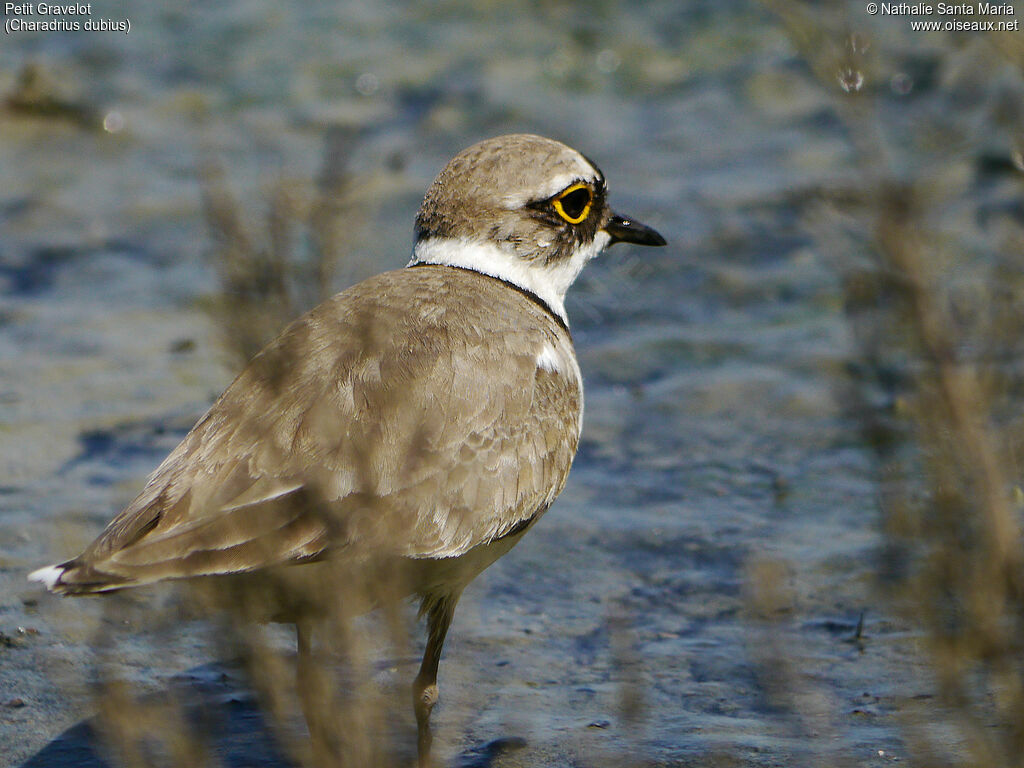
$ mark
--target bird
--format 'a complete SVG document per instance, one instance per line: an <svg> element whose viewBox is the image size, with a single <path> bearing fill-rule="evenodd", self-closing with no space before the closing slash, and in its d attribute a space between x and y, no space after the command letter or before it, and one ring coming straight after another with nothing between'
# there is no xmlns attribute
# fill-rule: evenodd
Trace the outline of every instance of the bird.
<svg viewBox="0 0 1024 768"><path fill-rule="evenodd" d="M430 765L430 715L439 698L437 676L443 645L462 591L482 571L513 547L550 507L564 487L579 444L583 415L583 383L565 307L566 293L586 264L613 243L663 247L666 241L656 230L610 208L606 178L594 161L562 142L531 134L511 134L480 141L454 156L429 186L416 216L413 252L407 266L376 275L342 291L295 320L258 353L147 480L141 492L78 557L34 571L28 577L58 594L72 596L111 592L167 580L233 578L340 563L370 581L394 565L404 568L399 597L418 599L428 630L422 661L412 686L419 765ZM300 674L312 631L294 610Z"/></svg>

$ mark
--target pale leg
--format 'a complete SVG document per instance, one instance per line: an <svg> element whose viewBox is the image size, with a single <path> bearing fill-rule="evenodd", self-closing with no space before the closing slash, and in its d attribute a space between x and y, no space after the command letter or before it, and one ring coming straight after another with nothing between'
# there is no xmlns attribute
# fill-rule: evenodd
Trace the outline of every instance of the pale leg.
<svg viewBox="0 0 1024 768"><path fill-rule="evenodd" d="M432 604L427 611L428 637L420 669L413 685L413 698L418 730L418 756L420 768L427 768L430 764L430 752L432 737L429 721L431 712L439 698L437 679L438 668L444 642L453 617L454 609L459 597L458 593L440 599Z"/></svg>

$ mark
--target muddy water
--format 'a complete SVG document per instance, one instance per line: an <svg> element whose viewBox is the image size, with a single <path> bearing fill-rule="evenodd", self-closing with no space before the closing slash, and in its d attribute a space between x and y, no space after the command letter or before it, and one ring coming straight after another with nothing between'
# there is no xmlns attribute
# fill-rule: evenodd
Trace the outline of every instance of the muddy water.
<svg viewBox="0 0 1024 768"><path fill-rule="evenodd" d="M73 765L57 736L91 717L96 637L106 619L98 600L57 601L24 584L27 570L76 553L124 503L233 375L216 326L201 306L218 289L197 175L204 157L220 160L256 233L273 182L309 183L319 171L325 137L335 125L360 131L354 166L363 213L351 226L352 256L334 287L407 261L418 197L448 156L481 137L524 129L566 140L599 162L610 181L614 206L658 228L671 244L654 252L618 246L588 268L567 302L588 394L583 442L568 488L541 525L469 590L457 615L441 674L443 702L434 715L438 755L451 765L582 765L626 757L641 764L704 765L725 754L743 765L783 765L848 758L863 766L906 759L894 712L901 703L931 695L908 629L887 616L872 588L880 543L870 456L837 397L849 348L835 271L798 224L800 207L819 190L851 176L851 155L827 91L807 77L783 33L761 8L743 3L595 3L584 12L571 3L501 5L501 28L476 4L370 7L314 2L292 9L260 1L137 9L110 2L102 14L132 19L131 33L24 33L5 37L0 53L0 91L16 92L18 73L34 64L64 110L4 109L0 122L0 740L3 764ZM170 647L137 628L111 627L124 675L156 694L218 658L202 627L178 632ZM759 622L747 598L761 580L782 574L784 621L774 629ZM772 693L778 682L802 704L795 719ZM273 761L254 740L248 759ZM518 749L495 758L501 738Z"/></svg>

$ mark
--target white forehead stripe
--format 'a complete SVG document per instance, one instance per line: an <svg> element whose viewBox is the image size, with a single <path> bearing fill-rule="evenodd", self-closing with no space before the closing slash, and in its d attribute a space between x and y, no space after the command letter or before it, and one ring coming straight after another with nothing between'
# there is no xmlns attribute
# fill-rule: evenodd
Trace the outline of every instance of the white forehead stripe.
<svg viewBox="0 0 1024 768"><path fill-rule="evenodd" d="M521 192L504 196L502 201L507 210L515 210L528 203L549 198L554 196L574 183L582 181L596 184L598 176L595 168L580 162L578 169L570 172L561 173L551 177L543 187L527 192Z"/></svg>

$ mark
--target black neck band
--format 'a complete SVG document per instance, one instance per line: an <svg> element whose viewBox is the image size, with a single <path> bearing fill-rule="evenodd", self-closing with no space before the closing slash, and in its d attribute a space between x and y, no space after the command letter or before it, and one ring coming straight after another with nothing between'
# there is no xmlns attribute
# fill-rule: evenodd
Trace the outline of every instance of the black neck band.
<svg viewBox="0 0 1024 768"><path fill-rule="evenodd" d="M409 265L409 267L416 267L431 266L458 269L482 276L499 282L516 291L540 307L555 320L558 325L571 337L571 332L565 320L558 314L540 297L522 286L504 279L467 267L426 262L417 262Z"/></svg>

